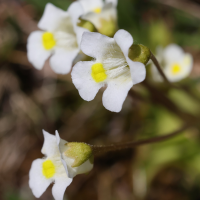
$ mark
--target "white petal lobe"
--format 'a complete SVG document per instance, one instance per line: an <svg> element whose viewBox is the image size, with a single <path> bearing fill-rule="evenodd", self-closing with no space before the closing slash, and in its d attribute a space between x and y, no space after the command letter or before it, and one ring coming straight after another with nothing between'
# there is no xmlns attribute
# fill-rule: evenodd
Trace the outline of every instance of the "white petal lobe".
<svg viewBox="0 0 200 200"><path fill-rule="evenodd" d="M106 3L111 3L115 6L117 6L118 2L118 0L106 0Z"/></svg>
<svg viewBox="0 0 200 200"><path fill-rule="evenodd" d="M134 62L127 57L126 59L128 63L130 68L131 76L133 83L134 84L140 83L140 82L144 81L144 80L146 76L146 69L144 64L139 62Z"/></svg>
<svg viewBox="0 0 200 200"><path fill-rule="evenodd" d="M66 51L62 49L56 49L55 53L50 59L50 64L55 73L60 74L66 74L70 72L71 70L73 61L77 55L79 51L78 49L71 51Z"/></svg>
<svg viewBox="0 0 200 200"><path fill-rule="evenodd" d="M57 146L56 137L54 135L50 134L47 132L43 130L44 139L44 143L41 151L44 155L50 156L54 156L54 155L59 153Z"/></svg>
<svg viewBox="0 0 200 200"><path fill-rule="evenodd" d="M114 36L114 38L116 42L119 46L124 54L125 57L129 55L128 54L129 49L133 43L133 39L129 32L126 31L122 29L118 31L117 32Z"/></svg>
<svg viewBox="0 0 200 200"><path fill-rule="evenodd" d="M105 108L113 112L120 112L122 108L124 102L127 96L128 92L133 85L132 81L128 81L123 83L115 82L116 81L112 81L108 83L108 86L106 90L104 91L103 96L103 104Z"/></svg>
<svg viewBox="0 0 200 200"><path fill-rule="evenodd" d="M60 24L62 20L69 16L69 14L65 11L64 11L50 3L47 3L46 7L45 8L44 13L41 19L38 24L38 27L43 30L47 31L51 31L49 32L56 30Z"/></svg>
<svg viewBox="0 0 200 200"><path fill-rule="evenodd" d="M42 43L42 38L43 32L41 31L34 31L36 32L32 32L29 37L27 43L27 54L29 62L33 64L33 65L36 69L41 70L44 65L45 62L52 53L52 50L45 50Z"/></svg>
<svg viewBox="0 0 200 200"><path fill-rule="evenodd" d="M29 174L29 185L32 190L33 193L35 197L39 198L46 190L49 185L51 184L52 180L53 179L47 179L43 176L42 171L42 163L45 161L42 159L38 159L34 161L33 161Z"/></svg>
<svg viewBox="0 0 200 200"><path fill-rule="evenodd" d="M99 90L103 85L103 83L96 83L93 79L91 75L91 68L94 63L93 61L87 61L85 62L79 62L74 66L71 74L72 76L72 81L77 89L78 89L80 95L84 100L89 101L93 100Z"/></svg>
<svg viewBox="0 0 200 200"><path fill-rule="evenodd" d="M71 183L73 179L69 178L66 176L61 176L63 177L58 177L55 179L55 183L52 189L52 193L54 198L56 199L54 200L63 200L63 197L66 189Z"/></svg>
<svg viewBox="0 0 200 200"><path fill-rule="evenodd" d="M97 8L102 8L104 3L103 4L103 0L79 0L79 1L81 4L84 10L84 13L92 12Z"/></svg>
<svg viewBox="0 0 200 200"><path fill-rule="evenodd" d="M163 53L164 59L165 59L167 63L171 63L172 62L181 60L184 55L184 53L182 49L182 48L175 44L170 44L172 45L168 45L164 50Z"/></svg>
<svg viewBox="0 0 200 200"><path fill-rule="evenodd" d="M85 54L94 58L97 58L101 60L104 56L105 52L105 48L108 46L113 44L114 40L113 38L110 38L106 36L99 33L85 32L83 35L81 43L81 49Z"/></svg>

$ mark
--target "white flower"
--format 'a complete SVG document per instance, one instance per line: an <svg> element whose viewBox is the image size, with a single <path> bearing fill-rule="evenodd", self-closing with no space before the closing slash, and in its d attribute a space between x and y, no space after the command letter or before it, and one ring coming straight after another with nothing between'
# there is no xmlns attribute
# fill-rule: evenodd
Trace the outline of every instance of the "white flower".
<svg viewBox="0 0 200 200"><path fill-rule="evenodd" d="M157 48L157 52L156 56L162 68L164 73L168 79L169 81L174 82L179 81L187 77L190 73L192 69L193 65L193 60L192 56L188 53L184 53L184 52L182 49L182 48L175 44L170 44L164 49L160 48L162 47ZM152 74L155 81L163 81L163 79L160 75L153 63L152 66Z"/></svg>
<svg viewBox="0 0 200 200"><path fill-rule="evenodd" d="M103 104L105 108L111 111L115 112L119 112L122 108L123 103L130 89L133 85L143 81L146 75L146 70L144 64L137 62L132 61L128 56L129 49L133 43L133 38L127 31L123 30L119 30L114 36L114 38L110 38L104 35L97 33L92 33L88 32L83 34L81 45L81 50L87 55L96 59L92 61L79 62L75 65L72 71L72 80L75 86L79 91L80 96L85 100L89 101L93 100L97 93L100 88L107 85L107 89L104 91L103 98Z"/></svg>
<svg viewBox="0 0 200 200"><path fill-rule="evenodd" d="M38 24L38 27L43 31L36 31L31 34L28 39L27 49L28 51L28 60L32 63L34 67L40 70L43 66L46 60L52 55L50 59L50 65L55 72L61 74L65 74L70 72L72 66L72 62L79 52L79 46L82 35L82 33L87 30L82 28L76 25L78 19L83 12L82 8L78 2L73 2L69 8L68 11L64 11L56 7L50 3L46 5L44 13L41 19Z"/></svg>
<svg viewBox="0 0 200 200"><path fill-rule="evenodd" d="M33 194L38 198L42 195L49 185L53 182L55 182L52 189L52 193L55 199L56 200L62 200L66 189L69 186L73 179L72 179L76 174L86 173L92 169L93 166L88 159L85 163L84 163L78 167L72 168L71 165L74 159L69 158L65 155L65 151L67 148L65 140L60 139L58 132L56 132L56 136L50 134L43 130L44 138L44 143L41 151L46 157L42 159L36 159L32 164L29 175L29 185L32 190Z"/></svg>
<svg viewBox="0 0 200 200"><path fill-rule="evenodd" d="M106 1L100 0L79 0L84 10L84 15L81 17L93 23L97 29L100 33L109 36L113 36L117 29L117 9L116 9L118 1L116 0L104 0Z"/></svg>

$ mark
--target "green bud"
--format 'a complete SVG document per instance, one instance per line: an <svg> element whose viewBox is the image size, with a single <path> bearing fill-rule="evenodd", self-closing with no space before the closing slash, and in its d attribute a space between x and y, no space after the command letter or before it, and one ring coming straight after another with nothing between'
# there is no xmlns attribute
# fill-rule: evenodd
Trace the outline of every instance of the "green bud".
<svg viewBox="0 0 200 200"><path fill-rule="evenodd" d="M101 28L98 29L99 33L100 33L109 37L113 37L117 30L117 26L114 20L109 20L101 19Z"/></svg>
<svg viewBox="0 0 200 200"><path fill-rule="evenodd" d="M90 31L91 32L97 32L97 30L95 26L94 26L92 22L91 24L91 22L81 18L79 18L79 23L78 21L77 25Z"/></svg>
<svg viewBox="0 0 200 200"><path fill-rule="evenodd" d="M92 155L89 159L90 163L93 164L94 162L94 156Z"/></svg>
<svg viewBox="0 0 200 200"><path fill-rule="evenodd" d="M140 62L146 65L150 58L151 54L150 50L146 46L139 44L134 44L129 48L129 52L128 56L131 60L136 62Z"/></svg>
<svg viewBox="0 0 200 200"><path fill-rule="evenodd" d="M91 163L91 161L93 156L93 152L91 147L88 144L75 142L68 142L70 143L64 144L69 148L64 152L65 156L75 159L74 160L74 162L71 167L77 167L81 165L89 159Z"/></svg>

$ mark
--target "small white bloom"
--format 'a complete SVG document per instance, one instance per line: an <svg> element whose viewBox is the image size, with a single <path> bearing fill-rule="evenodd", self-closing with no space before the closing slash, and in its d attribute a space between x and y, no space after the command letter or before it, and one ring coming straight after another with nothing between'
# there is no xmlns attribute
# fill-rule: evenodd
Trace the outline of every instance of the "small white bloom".
<svg viewBox="0 0 200 200"><path fill-rule="evenodd" d="M29 185L32 190L33 194L38 198L42 195L49 185L53 182L55 182L52 189L52 193L55 199L56 200L62 200L66 189L69 186L73 179L77 174L86 173L92 169L93 166L88 159L85 163L84 163L78 167L72 169L71 164L73 163L73 159L66 157L64 153L67 148L66 145L67 141L60 139L58 132L56 132L56 136L52 135L45 131L43 131L44 137L44 143L41 151L46 157L42 159L36 159L32 164L29 175Z"/></svg>
<svg viewBox="0 0 200 200"><path fill-rule="evenodd" d="M61 74L65 74L70 72L72 66L72 62L79 52L79 46L82 35L82 33L87 30L82 28L76 25L78 19L83 12L82 8L78 2L73 2L69 8L68 11L64 11L56 7L50 3L46 5L44 13L41 19L38 24L38 27L43 31L36 31L31 34L28 39L27 47L28 53L28 60L32 63L34 67L40 70L43 66L46 60L52 55L50 59L50 65L55 72Z"/></svg>
<svg viewBox="0 0 200 200"><path fill-rule="evenodd" d="M177 45L175 44L170 44L164 49L163 49L160 47L157 48L157 52L156 57L158 60L162 68L164 73L168 79L169 81L174 82L179 81L187 77L190 73L192 69L193 65L193 60L192 56L188 53L184 53L183 49ZM155 81L163 81L163 79L156 68L152 62L152 74Z"/></svg>
<svg viewBox="0 0 200 200"><path fill-rule="evenodd" d="M117 6L118 0L79 0L84 10L84 14L82 17L87 20L93 23L99 32L103 34L108 36L112 36L114 35L113 32L115 33L117 28Z"/></svg>
<svg viewBox="0 0 200 200"><path fill-rule="evenodd" d="M115 112L119 112L122 108L123 103L130 89L133 85L143 81L146 75L146 70L144 64L139 62L135 62L131 60L128 56L129 49L133 43L133 38L127 31L123 30L119 30L114 36L114 38L110 38L106 36L99 33L95 33L85 32L83 35L81 45L81 50L87 55L96 59L92 61L79 62L75 65L72 71L72 80L75 86L79 91L80 96L85 100L89 101L93 100L97 93L100 88L107 85L107 89L104 91L103 98L103 104L105 108L111 111Z"/></svg>

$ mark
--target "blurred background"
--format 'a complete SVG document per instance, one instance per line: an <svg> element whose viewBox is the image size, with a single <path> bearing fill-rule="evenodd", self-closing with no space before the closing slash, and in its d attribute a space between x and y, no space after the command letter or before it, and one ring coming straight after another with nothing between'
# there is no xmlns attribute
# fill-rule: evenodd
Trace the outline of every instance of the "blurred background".
<svg viewBox="0 0 200 200"><path fill-rule="evenodd" d="M28 185L28 173L33 160L42 157L41 150L43 142L42 128L54 135L54 130L58 130L62 138L68 141L85 142L91 144L107 144L154 137L177 130L189 120L198 119L200 107L200 2L196 0L119 0L118 9L119 27L125 29L131 33L136 43L147 45L154 52L158 45L166 46L171 43L176 43L194 56L194 66L190 77L178 83L182 90L171 88L164 84L153 82L149 72L146 81L133 87L132 91L126 100L121 113L113 113L105 109L102 105L102 90L91 103L82 100L72 82L70 74L66 75L56 75L51 69L47 61L41 72L37 70L28 62L26 48L27 38L32 31L37 30L37 23L42 15L46 3L50 2L59 7L66 10L72 1L68 0L0 0L0 200L36 200ZM89 174L76 176L72 183L67 189L65 195L65 200L81 200L85 199L102 200L200 200L200 139L199 126L189 129L182 134L167 141L138 147L117 152L107 153L95 158L94 168ZM51 186L42 196L40 200L53 200L51 193ZM147 71L151 71L147 65Z"/></svg>

